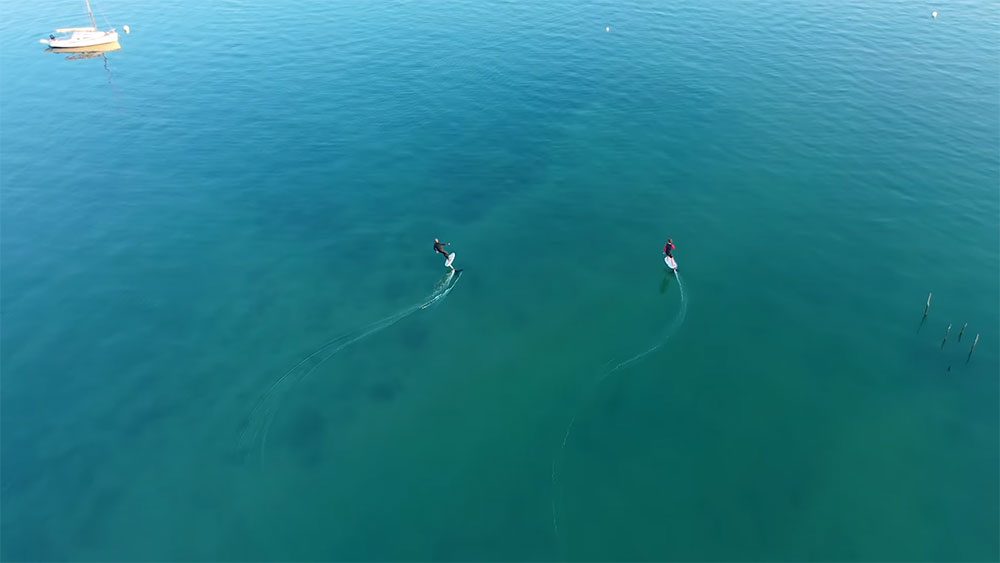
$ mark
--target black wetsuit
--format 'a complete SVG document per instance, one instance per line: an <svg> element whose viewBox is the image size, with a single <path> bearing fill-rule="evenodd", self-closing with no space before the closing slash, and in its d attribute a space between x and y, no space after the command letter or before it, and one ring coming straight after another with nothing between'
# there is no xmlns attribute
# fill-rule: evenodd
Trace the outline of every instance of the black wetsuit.
<svg viewBox="0 0 1000 563"><path fill-rule="evenodd" d="M445 248L446 243L436 242L434 244L434 250L448 258L449 254Z"/></svg>

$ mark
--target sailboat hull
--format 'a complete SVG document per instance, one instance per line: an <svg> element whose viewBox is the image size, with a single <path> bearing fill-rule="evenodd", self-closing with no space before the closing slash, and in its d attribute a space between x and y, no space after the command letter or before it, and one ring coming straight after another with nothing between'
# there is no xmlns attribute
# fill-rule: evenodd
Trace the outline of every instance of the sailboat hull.
<svg viewBox="0 0 1000 563"><path fill-rule="evenodd" d="M40 40L40 43L48 46L53 49L76 49L117 43L119 39L118 34L116 30L108 31L75 31L68 37L58 37L54 39L50 38Z"/></svg>

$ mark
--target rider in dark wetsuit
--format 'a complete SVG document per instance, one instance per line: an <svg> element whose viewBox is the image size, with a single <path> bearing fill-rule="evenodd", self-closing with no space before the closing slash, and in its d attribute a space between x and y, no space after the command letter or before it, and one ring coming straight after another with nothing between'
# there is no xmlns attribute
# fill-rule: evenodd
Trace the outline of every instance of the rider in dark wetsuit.
<svg viewBox="0 0 1000 563"><path fill-rule="evenodd" d="M434 247L434 251L442 254L446 259L449 255L445 248L447 246L451 243L442 243L439 239L435 239Z"/></svg>

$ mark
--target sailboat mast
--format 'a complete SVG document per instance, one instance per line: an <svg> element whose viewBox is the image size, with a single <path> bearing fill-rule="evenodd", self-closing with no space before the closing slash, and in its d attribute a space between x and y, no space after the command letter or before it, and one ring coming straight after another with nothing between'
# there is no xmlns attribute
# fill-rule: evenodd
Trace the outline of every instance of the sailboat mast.
<svg viewBox="0 0 1000 563"><path fill-rule="evenodd" d="M88 13L93 28L96 30L97 26L96 20L91 6L90 0L85 0Z"/></svg>

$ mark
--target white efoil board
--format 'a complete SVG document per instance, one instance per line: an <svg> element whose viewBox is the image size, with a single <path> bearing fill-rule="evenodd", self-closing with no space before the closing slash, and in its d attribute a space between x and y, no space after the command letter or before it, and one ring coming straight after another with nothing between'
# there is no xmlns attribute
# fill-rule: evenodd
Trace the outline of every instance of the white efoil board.
<svg viewBox="0 0 1000 563"><path fill-rule="evenodd" d="M445 263L445 266L450 268L451 267L456 255L454 252L453 252L448 255L448 256Z"/></svg>
<svg viewBox="0 0 1000 563"><path fill-rule="evenodd" d="M673 257L667 256L665 256L664 259L665 264L671 269L676 271L677 269L677 265L676 261Z"/></svg>

